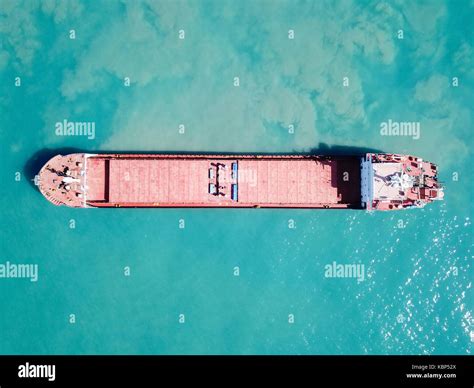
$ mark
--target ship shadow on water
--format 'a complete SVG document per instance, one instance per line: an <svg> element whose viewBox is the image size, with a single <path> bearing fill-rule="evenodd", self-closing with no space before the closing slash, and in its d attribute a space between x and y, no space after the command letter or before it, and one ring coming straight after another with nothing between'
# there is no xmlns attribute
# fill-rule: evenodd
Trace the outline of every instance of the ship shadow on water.
<svg viewBox="0 0 474 388"><path fill-rule="evenodd" d="M385 153L381 150L372 148L364 147L357 147L341 145L329 145L325 143L320 142L318 146L313 148L307 153L301 152L294 152L300 154L318 155L327 156L363 156L368 153Z"/></svg>
<svg viewBox="0 0 474 388"><path fill-rule="evenodd" d="M135 150L131 151L115 150L100 150L82 149L70 147L56 148L45 148L38 151L29 158L26 162L23 169L23 173L32 186L36 188L34 181L35 177L47 161L58 154L65 155L73 153L87 153L98 154L103 153L112 154L116 153L127 154L147 154L158 153L162 154L195 155L213 155L217 154L226 155L252 155L256 154L261 155L302 155L341 156L362 156L368 153L382 153L383 151L375 149L363 147L356 147L340 145L329 145L325 143L319 143L317 147L312 148L308 151L295 150L287 152L227 152L215 151L179 151L153 150Z"/></svg>

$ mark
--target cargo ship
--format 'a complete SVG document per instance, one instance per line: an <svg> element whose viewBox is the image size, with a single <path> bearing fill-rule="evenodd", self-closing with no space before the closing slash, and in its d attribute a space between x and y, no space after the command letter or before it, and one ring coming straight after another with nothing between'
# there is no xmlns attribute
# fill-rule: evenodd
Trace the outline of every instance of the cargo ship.
<svg viewBox="0 0 474 388"><path fill-rule="evenodd" d="M40 170L37 182L41 193L53 204L81 208L196 207L231 208L291 208L393 210L422 207L426 204L443 198L443 189L438 180L437 165L413 156L394 154L368 153L361 156L274 155L124 154L99 154L75 153L67 155L57 155L48 161Z"/></svg>

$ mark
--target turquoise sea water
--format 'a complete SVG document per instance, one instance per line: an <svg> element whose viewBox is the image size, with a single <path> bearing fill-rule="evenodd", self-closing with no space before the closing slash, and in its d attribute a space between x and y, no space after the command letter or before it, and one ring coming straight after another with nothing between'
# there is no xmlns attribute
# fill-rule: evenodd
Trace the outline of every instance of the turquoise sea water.
<svg viewBox="0 0 474 388"><path fill-rule="evenodd" d="M473 342L473 183L473 5L467 1L404 1L382 2L358 1L16 1L0 2L0 137L1 143L0 262L39 264L38 282L23 279L0 279L0 354L471 354ZM357 147L414 154L437 163L446 188L445 201L414 211L367 213L362 211L149 209L141 210L71 209L49 205L31 183L42 156L69 148L90 151L171 151L306 152L324 145ZM365 280L325 278L325 265L335 262L365 264ZM95 138L56 136L55 123L65 120L95 123ZM379 135L381 121L420 122L420 137Z"/></svg>

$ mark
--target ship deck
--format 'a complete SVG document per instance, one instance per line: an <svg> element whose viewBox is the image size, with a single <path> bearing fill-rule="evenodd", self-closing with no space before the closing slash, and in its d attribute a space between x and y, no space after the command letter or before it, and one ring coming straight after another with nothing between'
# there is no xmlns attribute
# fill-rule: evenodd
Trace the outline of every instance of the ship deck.
<svg viewBox="0 0 474 388"><path fill-rule="evenodd" d="M87 158L87 201L90 206L142 207L152 206L175 207L339 207L344 208L360 206L360 171L359 158L284 157L220 156L137 156L130 155L118 157L109 154Z"/></svg>

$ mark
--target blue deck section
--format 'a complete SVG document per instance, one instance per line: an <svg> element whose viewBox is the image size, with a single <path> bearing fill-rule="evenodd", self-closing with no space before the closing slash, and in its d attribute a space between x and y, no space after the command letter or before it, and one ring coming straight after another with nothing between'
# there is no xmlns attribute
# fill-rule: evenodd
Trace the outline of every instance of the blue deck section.
<svg viewBox="0 0 474 388"><path fill-rule="evenodd" d="M238 164L239 163L235 162L233 163L232 164L232 178L237 181L238 177Z"/></svg>
<svg viewBox="0 0 474 388"><path fill-rule="evenodd" d="M368 210L372 210L373 196L373 168L371 158L369 154L365 158L361 158L361 205Z"/></svg>
<svg viewBox="0 0 474 388"><path fill-rule="evenodd" d="M238 201L238 184L232 184L231 189L231 196L232 200L237 201Z"/></svg>

